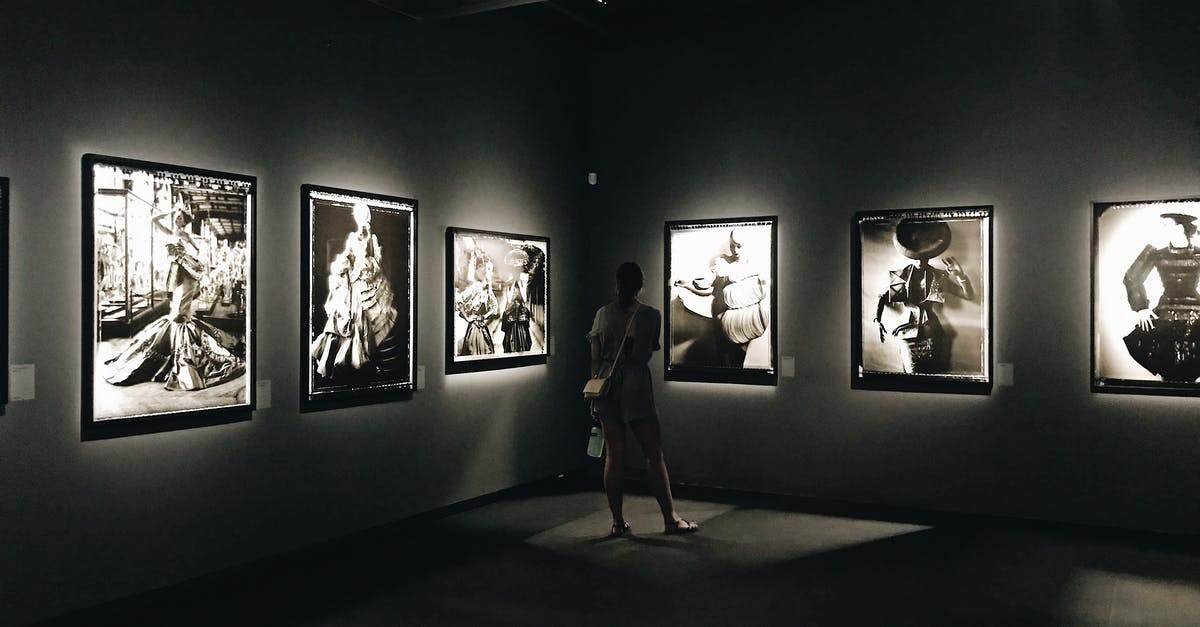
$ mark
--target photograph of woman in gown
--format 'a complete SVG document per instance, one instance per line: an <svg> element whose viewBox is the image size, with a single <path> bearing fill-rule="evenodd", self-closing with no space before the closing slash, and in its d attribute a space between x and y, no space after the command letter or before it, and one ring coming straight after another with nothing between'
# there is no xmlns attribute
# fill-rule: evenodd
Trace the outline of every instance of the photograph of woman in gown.
<svg viewBox="0 0 1200 627"><path fill-rule="evenodd" d="M856 303L854 361L854 384L869 387L890 377L895 386L881 385L889 389L902 389L906 384L925 385L917 380L932 380L959 387L945 391L984 392L983 386L990 390L989 321L987 297L989 277L987 239L990 215L989 207L954 208L867 212L857 214Z"/></svg>
<svg viewBox="0 0 1200 627"><path fill-rule="evenodd" d="M447 232L448 319L454 321L447 329L447 373L469 372L546 362L548 284L546 263L549 240L530 236L484 231L450 228Z"/></svg>
<svg viewBox="0 0 1200 627"><path fill-rule="evenodd" d="M397 316L392 288L383 268L383 253L378 239L371 229L371 210L364 202L353 206L354 231L346 235L343 249L332 261L327 279L328 293L324 306L326 325L310 346L317 374L326 378L336 367L349 367L359 371L368 366L379 368L376 358L379 347L391 332Z"/></svg>
<svg viewBox="0 0 1200 627"><path fill-rule="evenodd" d="M81 413L84 438L105 437L248 418L253 396L250 386L252 358L251 325L253 321L251 298L225 305L213 296L212 284L220 274L233 273L244 283L251 275L249 254L234 259L220 256L221 249L246 250L253 236L252 214L255 182L252 177L93 155L84 156L84 184L90 192L85 203L85 226L91 233L85 253L94 265L84 280L92 301L92 352L83 373L88 386Z"/></svg>
<svg viewBox="0 0 1200 627"><path fill-rule="evenodd" d="M304 287L304 327L307 331L306 388L301 395L302 410L316 410L339 405L395 400L395 391L411 392L414 381L413 283L415 258L415 200L309 185L302 186L302 203L308 215L305 236L309 275Z"/></svg>
<svg viewBox="0 0 1200 627"><path fill-rule="evenodd" d="M461 291L456 299L456 309L458 316L467 323L458 351L459 356L476 355L490 355L496 351L490 326L499 316L498 300L493 289L494 275L494 263L485 251L473 247L470 252L467 267L468 286Z"/></svg>
<svg viewBox="0 0 1200 627"><path fill-rule="evenodd" d="M1200 278L1200 240L1197 229L1200 201L1175 201L1096 204L1096 300L1093 313L1094 339L1094 360L1093 387L1100 391L1128 391L1124 388L1185 392L1198 391L1196 382L1200 375L1200 294L1197 289Z"/></svg>
<svg viewBox="0 0 1200 627"><path fill-rule="evenodd" d="M667 368L668 378L686 378L689 371L707 381L709 375L738 377L751 372L764 376L764 382L774 383L775 367L772 292L775 219L730 221L668 222L669 255L668 260Z"/></svg>
<svg viewBox="0 0 1200 627"><path fill-rule="evenodd" d="M179 201L170 213L157 215L152 222L156 229L169 236L165 246L171 260L167 276L167 283L170 289L170 311L138 332L122 351L104 363L104 380L115 385L128 385L149 381L162 382L165 390L202 390L231 380L244 373L244 347L238 337L193 316L193 302L198 294L201 279L208 268L198 257L200 250L189 231L193 218L191 210ZM164 224L164 218L170 218L171 229Z"/></svg>

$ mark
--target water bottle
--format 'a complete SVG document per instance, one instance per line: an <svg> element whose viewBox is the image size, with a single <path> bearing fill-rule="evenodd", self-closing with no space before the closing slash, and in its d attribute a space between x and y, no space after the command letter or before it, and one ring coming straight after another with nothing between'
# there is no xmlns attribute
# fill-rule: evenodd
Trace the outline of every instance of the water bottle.
<svg viewBox="0 0 1200 627"><path fill-rule="evenodd" d="M594 458L599 458L603 455L604 449L604 439L602 431L599 426L592 426L587 449L587 454Z"/></svg>

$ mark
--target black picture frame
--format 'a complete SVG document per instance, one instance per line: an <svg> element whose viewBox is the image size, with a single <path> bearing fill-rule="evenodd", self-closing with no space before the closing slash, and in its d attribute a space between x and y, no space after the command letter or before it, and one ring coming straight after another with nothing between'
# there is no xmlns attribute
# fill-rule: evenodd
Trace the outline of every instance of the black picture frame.
<svg viewBox="0 0 1200 627"><path fill-rule="evenodd" d="M1092 203L1091 316L1091 391L1101 393L1184 396L1200 396L1200 296L1195 291L1200 272L1200 239L1195 231L1200 219L1200 197ZM1144 314L1149 321L1145 328L1139 328Z"/></svg>
<svg viewBox="0 0 1200 627"><path fill-rule="evenodd" d="M300 410L306 412L412 399L416 383L417 207L416 199L310 184L301 185L302 256L301 261L302 305Z"/></svg>
<svg viewBox="0 0 1200 627"><path fill-rule="evenodd" d="M92 440L250 420L255 405L256 176L88 153L82 157L82 334L81 439Z"/></svg>
<svg viewBox="0 0 1200 627"><path fill-rule="evenodd" d="M10 242L9 238L10 184L8 177L0 177L0 245L4 246L0 254L0 416L5 415L6 407L9 401L9 288Z"/></svg>
<svg viewBox="0 0 1200 627"><path fill-rule="evenodd" d="M778 385L777 259L778 229L777 215L732 218L667 221L664 227L664 376L665 380L761 385ZM721 289L722 299L713 298L716 289ZM730 252L736 242L737 252Z"/></svg>
<svg viewBox="0 0 1200 627"><path fill-rule="evenodd" d="M550 328L550 239L546 237L448 226L446 233L446 316L445 369L447 375L546 364L549 354ZM475 271L471 271L472 259L487 259L494 268L491 278L475 263ZM482 352L472 353L470 343L484 347ZM484 277L473 276L479 272L485 273Z"/></svg>
<svg viewBox="0 0 1200 627"><path fill-rule="evenodd" d="M855 389L990 395L993 386L992 237L992 205L856 212L851 231L851 386Z"/></svg>

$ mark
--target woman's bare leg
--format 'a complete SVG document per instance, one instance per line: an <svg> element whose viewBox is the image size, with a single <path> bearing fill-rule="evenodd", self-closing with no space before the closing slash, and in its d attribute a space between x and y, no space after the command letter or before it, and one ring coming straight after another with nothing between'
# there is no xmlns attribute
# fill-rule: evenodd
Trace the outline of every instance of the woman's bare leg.
<svg viewBox="0 0 1200 627"><path fill-rule="evenodd" d="M612 515L614 527L620 527L624 525L625 521L623 517L623 485L624 471L625 429L624 425L619 419L602 416L600 420L605 440L605 462L603 478L605 492Z"/></svg>
<svg viewBox="0 0 1200 627"><path fill-rule="evenodd" d="M641 447L645 460L649 487L658 502L664 521L664 527L669 529L678 525L681 519L675 511L669 476L663 452L660 423L655 415L647 418L633 421L630 426Z"/></svg>

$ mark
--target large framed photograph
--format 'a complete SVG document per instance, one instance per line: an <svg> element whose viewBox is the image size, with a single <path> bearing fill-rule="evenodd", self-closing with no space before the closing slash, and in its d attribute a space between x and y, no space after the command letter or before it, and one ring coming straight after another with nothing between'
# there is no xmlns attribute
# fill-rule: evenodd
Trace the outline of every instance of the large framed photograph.
<svg viewBox="0 0 1200 627"><path fill-rule="evenodd" d="M1106 202L1093 204L1092 304L1092 391L1103 392L1180 395L1200 395L1200 293L1196 292L1200 274L1200 237L1196 234L1200 212L1200 198L1157 201Z"/></svg>
<svg viewBox="0 0 1200 627"><path fill-rule="evenodd" d="M254 229L256 178L251 176L90 154L82 159L83 252L82 438L95 439L249 419L254 405Z"/></svg>
<svg viewBox="0 0 1200 627"><path fill-rule="evenodd" d="M665 226L665 378L669 380L771 385L777 385L776 263L777 247L777 216L667 222Z"/></svg>
<svg viewBox="0 0 1200 627"><path fill-rule="evenodd" d="M852 387L862 389L989 394L992 388L991 227L992 207L988 206L861 212L856 214L852 231Z"/></svg>
<svg viewBox="0 0 1200 627"><path fill-rule="evenodd" d="M9 178L0 177L0 247L0 314L0 415L4 415L5 409L9 400L8 381L8 366L9 362L8 339L9 317L8 313L9 295Z"/></svg>
<svg viewBox="0 0 1200 627"><path fill-rule="evenodd" d="M303 327L301 410L308 411L408 399L413 395L415 366L416 224L417 200L314 185L302 185L301 194L304 251L302 265Z"/></svg>
<svg viewBox="0 0 1200 627"><path fill-rule="evenodd" d="M447 301L446 306L446 372L450 374L542 364L547 362L549 330L549 240L544 237L449 227L446 232Z"/></svg>

